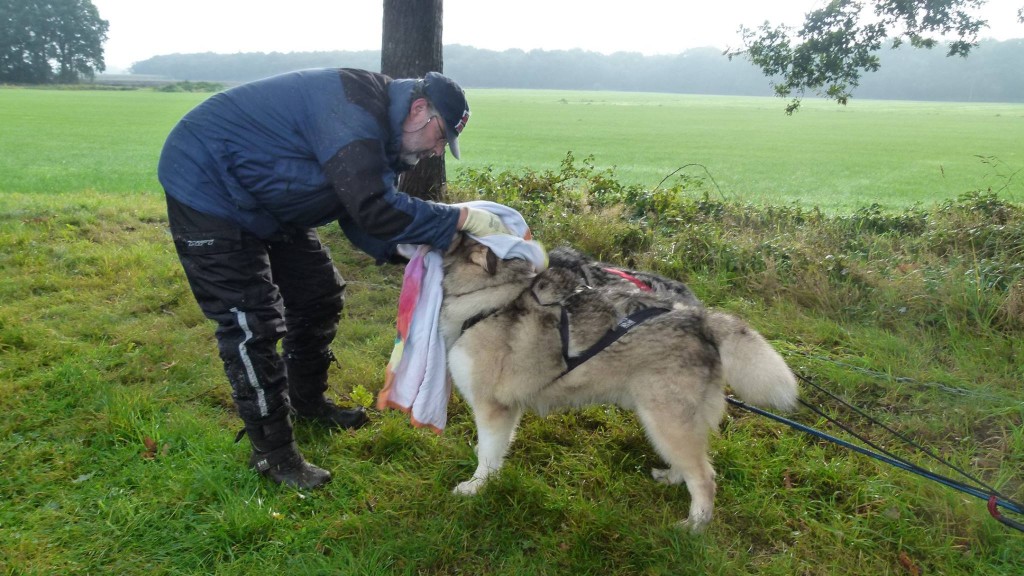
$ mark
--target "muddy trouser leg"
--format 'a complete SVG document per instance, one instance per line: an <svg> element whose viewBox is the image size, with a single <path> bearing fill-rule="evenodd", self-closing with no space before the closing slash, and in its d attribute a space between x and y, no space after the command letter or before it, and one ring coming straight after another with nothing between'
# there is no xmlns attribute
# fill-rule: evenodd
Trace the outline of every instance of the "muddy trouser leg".
<svg viewBox="0 0 1024 576"><path fill-rule="evenodd" d="M168 197L168 216L176 249L193 293L203 313L217 324L216 335L219 351L235 404L254 449L249 465L275 482L306 488L314 487L329 481L330 473L305 462L294 441L284 364L277 350L277 343L285 334L284 307L279 288L274 284L266 242L223 220L200 213Z"/></svg>
<svg viewBox="0 0 1024 576"><path fill-rule="evenodd" d="M328 251L322 244L315 230L309 229L292 232L286 238L269 243L269 254L273 276L280 289L284 304L286 332L282 342L291 404L299 420L307 420L331 427L358 428L368 421L364 410L342 410L325 397L328 386L328 369L335 358L330 346L337 332L341 312L343 308L345 283L333 264Z"/></svg>

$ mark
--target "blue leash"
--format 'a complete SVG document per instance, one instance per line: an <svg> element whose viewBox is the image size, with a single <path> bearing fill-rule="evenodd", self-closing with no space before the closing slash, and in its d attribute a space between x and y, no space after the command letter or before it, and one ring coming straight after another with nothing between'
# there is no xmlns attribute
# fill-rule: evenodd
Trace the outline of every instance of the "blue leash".
<svg viewBox="0 0 1024 576"><path fill-rule="evenodd" d="M800 423L745 403L731 396L726 398L729 403L750 412L764 416L798 430L923 477L987 501L988 511L996 520L1009 527L1024 532L1024 523L1003 516L999 510L999 506L1014 513L1024 515L1024 506L1007 498L991 487L871 417L800 375L801 380L832 397L924 453L930 457L955 470L984 489L978 488L932 472L905 460L879 447L813 406L802 400L802 404L872 448L866 448L841 439Z"/></svg>

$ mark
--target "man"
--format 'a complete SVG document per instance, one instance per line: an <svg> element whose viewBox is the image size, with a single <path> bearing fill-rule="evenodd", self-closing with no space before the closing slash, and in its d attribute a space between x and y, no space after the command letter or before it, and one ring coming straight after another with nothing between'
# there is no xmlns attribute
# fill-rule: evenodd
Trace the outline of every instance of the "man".
<svg viewBox="0 0 1024 576"><path fill-rule="evenodd" d="M471 115L463 90L450 79L433 71L421 79L393 79L381 74L351 69L318 69L288 73L239 86L217 94L187 113L168 135L157 172L166 194L169 222L176 249L195 298L206 316L217 322L216 337L233 398L253 448L249 465L276 483L309 489L330 481L331 473L305 461L293 440L292 417L336 428L358 428L368 421L363 410L343 410L326 398L328 366L335 359L329 347L337 331L345 285L314 228L336 220L350 241L380 262L397 261L396 244L425 244L445 250L458 230L484 235L505 231L490 213L412 198L396 190L396 176L422 159L443 154L446 143L455 159L459 158L458 138Z"/></svg>

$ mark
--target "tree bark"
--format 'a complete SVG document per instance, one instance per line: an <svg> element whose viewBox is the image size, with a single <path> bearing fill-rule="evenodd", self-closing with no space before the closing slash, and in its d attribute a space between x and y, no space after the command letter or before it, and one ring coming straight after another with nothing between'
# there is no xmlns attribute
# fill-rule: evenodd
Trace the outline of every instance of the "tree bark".
<svg viewBox="0 0 1024 576"><path fill-rule="evenodd" d="M383 26L381 58L381 72L393 78L419 78L431 71L443 72L442 33L443 0L383 0ZM446 191L445 162L443 157L421 160L414 168L400 175L398 183L399 189L412 196L429 200L442 201Z"/></svg>

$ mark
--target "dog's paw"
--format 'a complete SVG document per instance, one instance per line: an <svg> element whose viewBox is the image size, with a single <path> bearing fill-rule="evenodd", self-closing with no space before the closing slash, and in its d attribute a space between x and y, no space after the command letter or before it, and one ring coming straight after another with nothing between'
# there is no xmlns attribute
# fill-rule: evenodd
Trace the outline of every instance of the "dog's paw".
<svg viewBox="0 0 1024 576"><path fill-rule="evenodd" d="M483 480L475 478L459 483L453 490L453 493L458 495L471 496L477 494L483 484Z"/></svg>
<svg viewBox="0 0 1024 576"><path fill-rule="evenodd" d="M680 529L690 532L692 534L700 534L704 532L710 523L711 515L707 514L692 515L686 519L681 521L676 524Z"/></svg>
<svg viewBox="0 0 1024 576"><path fill-rule="evenodd" d="M660 483L670 485L675 485L682 482L682 477L674 477L671 469L659 469L655 468L651 470L651 474L654 480Z"/></svg>
<svg viewBox="0 0 1024 576"><path fill-rule="evenodd" d="M651 470L651 474L654 480L660 483L668 483L668 469L659 469L655 468Z"/></svg>

